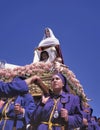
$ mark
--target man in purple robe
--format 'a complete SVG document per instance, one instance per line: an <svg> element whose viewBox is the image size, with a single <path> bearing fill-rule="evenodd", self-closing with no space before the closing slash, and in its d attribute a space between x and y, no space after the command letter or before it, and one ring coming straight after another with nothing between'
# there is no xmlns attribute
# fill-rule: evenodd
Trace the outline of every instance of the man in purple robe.
<svg viewBox="0 0 100 130"><path fill-rule="evenodd" d="M22 78L17 77L13 79L13 81L6 83L2 81L0 81L0 112L0 130L14 130L12 129L19 130L26 130L27 123L28 125L30 121L30 117L33 112L34 111L36 106L35 107L34 99L28 92L28 85L30 84L34 81L34 77L31 77L27 79L23 80L22 79Z"/></svg>

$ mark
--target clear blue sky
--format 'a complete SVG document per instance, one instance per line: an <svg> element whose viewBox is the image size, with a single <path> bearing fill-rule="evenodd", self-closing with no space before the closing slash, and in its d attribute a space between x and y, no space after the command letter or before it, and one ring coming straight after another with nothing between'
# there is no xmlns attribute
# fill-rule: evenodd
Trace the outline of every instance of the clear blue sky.
<svg viewBox="0 0 100 130"><path fill-rule="evenodd" d="M20 65L24 66L24 65L32 63L33 57L33 53L34 49L38 44L43 37L45 27L50 27L53 31L56 37L58 38L60 42L63 55L65 64L69 66L70 68L75 74L80 81L84 88L85 92L89 98L94 100L88 103L91 105L94 110L93 115L100 116L100 75L100 35L100 0L1 0L0 3L0 60L5 59L8 63Z"/></svg>

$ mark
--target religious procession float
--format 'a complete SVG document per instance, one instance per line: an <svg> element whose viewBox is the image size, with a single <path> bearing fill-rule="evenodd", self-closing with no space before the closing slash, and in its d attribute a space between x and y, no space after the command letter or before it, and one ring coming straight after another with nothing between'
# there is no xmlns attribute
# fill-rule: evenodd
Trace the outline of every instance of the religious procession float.
<svg viewBox="0 0 100 130"><path fill-rule="evenodd" d="M19 76L17 77L27 78L34 75L37 75L41 77L44 83L47 87L49 89L52 91L50 83L51 82L51 78L52 74L56 72L60 72L64 74L66 76L68 83L68 85L70 89L70 93L72 93L76 95L78 95L82 98L83 102L87 102L88 100L88 99L84 91L83 87L80 82L77 78L75 74L72 72L68 66L64 64L64 60L62 55L59 41L54 35L51 29L50 28L46 28L45 31L43 39L42 39L37 48L34 49L34 55L33 62L30 64L23 66L17 66L5 67L1 67L0 72L0 80L2 80L6 82L10 82L14 77ZM43 92L41 88L40 88L35 84L31 84L29 87L29 91L32 95L33 96L38 97L39 95L40 97ZM41 55L43 52L47 52L48 54L47 60L41 59Z"/></svg>

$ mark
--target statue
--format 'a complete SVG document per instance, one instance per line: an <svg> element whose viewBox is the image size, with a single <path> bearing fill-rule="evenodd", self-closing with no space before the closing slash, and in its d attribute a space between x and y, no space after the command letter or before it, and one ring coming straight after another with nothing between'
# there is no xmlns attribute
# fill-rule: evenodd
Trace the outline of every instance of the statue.
<svg viewBox="0 0 100 130"><path fill-rule="evenodd" d="M55 36L53 32L50 28L45 28L45 30L43 38L40 42L38 46L35 50L34 52L34 56L33 63L38 62L42 61L41 60L41 53L42 55L43 51L47 51L45 52L48 53L48 60L47 58L46 62L53 62L57 57L61 57L62 61L63 64L63 59L60 46L60 42L59 41Z"/></svg>

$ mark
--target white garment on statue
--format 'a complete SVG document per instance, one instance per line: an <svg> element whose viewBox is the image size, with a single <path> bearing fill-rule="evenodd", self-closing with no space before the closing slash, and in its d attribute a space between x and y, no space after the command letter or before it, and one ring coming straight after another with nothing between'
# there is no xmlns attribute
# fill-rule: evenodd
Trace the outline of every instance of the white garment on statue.
<svg viewBox="0 0 100 130"><path fill-rule="evenodd" d="M50 37L46 37L46 34L44 34L43 40L39 43L38 47L40 47L43 46L41 47L46 46L55 45L59 45L60 44L59 41L55 36L53 32L49 27L48 29L50 33Z"/></svg>
<svg viewBox="0 0 100 130"><path fill-rule="evenodd" d="M49 37L45 39L40 42L38 47L42 47L55 45L60 45L59 41L55 38Z"/></svg>
<svg viewBox="0 0 100 130"><path fill-rule="evenodd" d="M47 51L49 55L49 57L47 61L45 62L53 62L56 57L56 51L55 47L50 47L44 50ZM37 49L37 50L34 51L34 56L35 54L34 58L33 63L39 62L40 61L40 57L41 51Z"/></svg>
<svg viewBox="0 0 100 130"><path fill-rule="evenodd" d="M38 47L34 52L34 56L33 63L41 61L40 60L40 58L41 50L38 50L39 47L44 47L51 46L48 48L44 50L47 51L49 55L49 59L45 62L52 62L56 57L56 52L57 54L55 47L53 46L60 45L59 41L55 36L53 33L53 32L49 27L48 29L50 33L50 37L46 37L45 33L43 39L39 44Z"/></svg>

